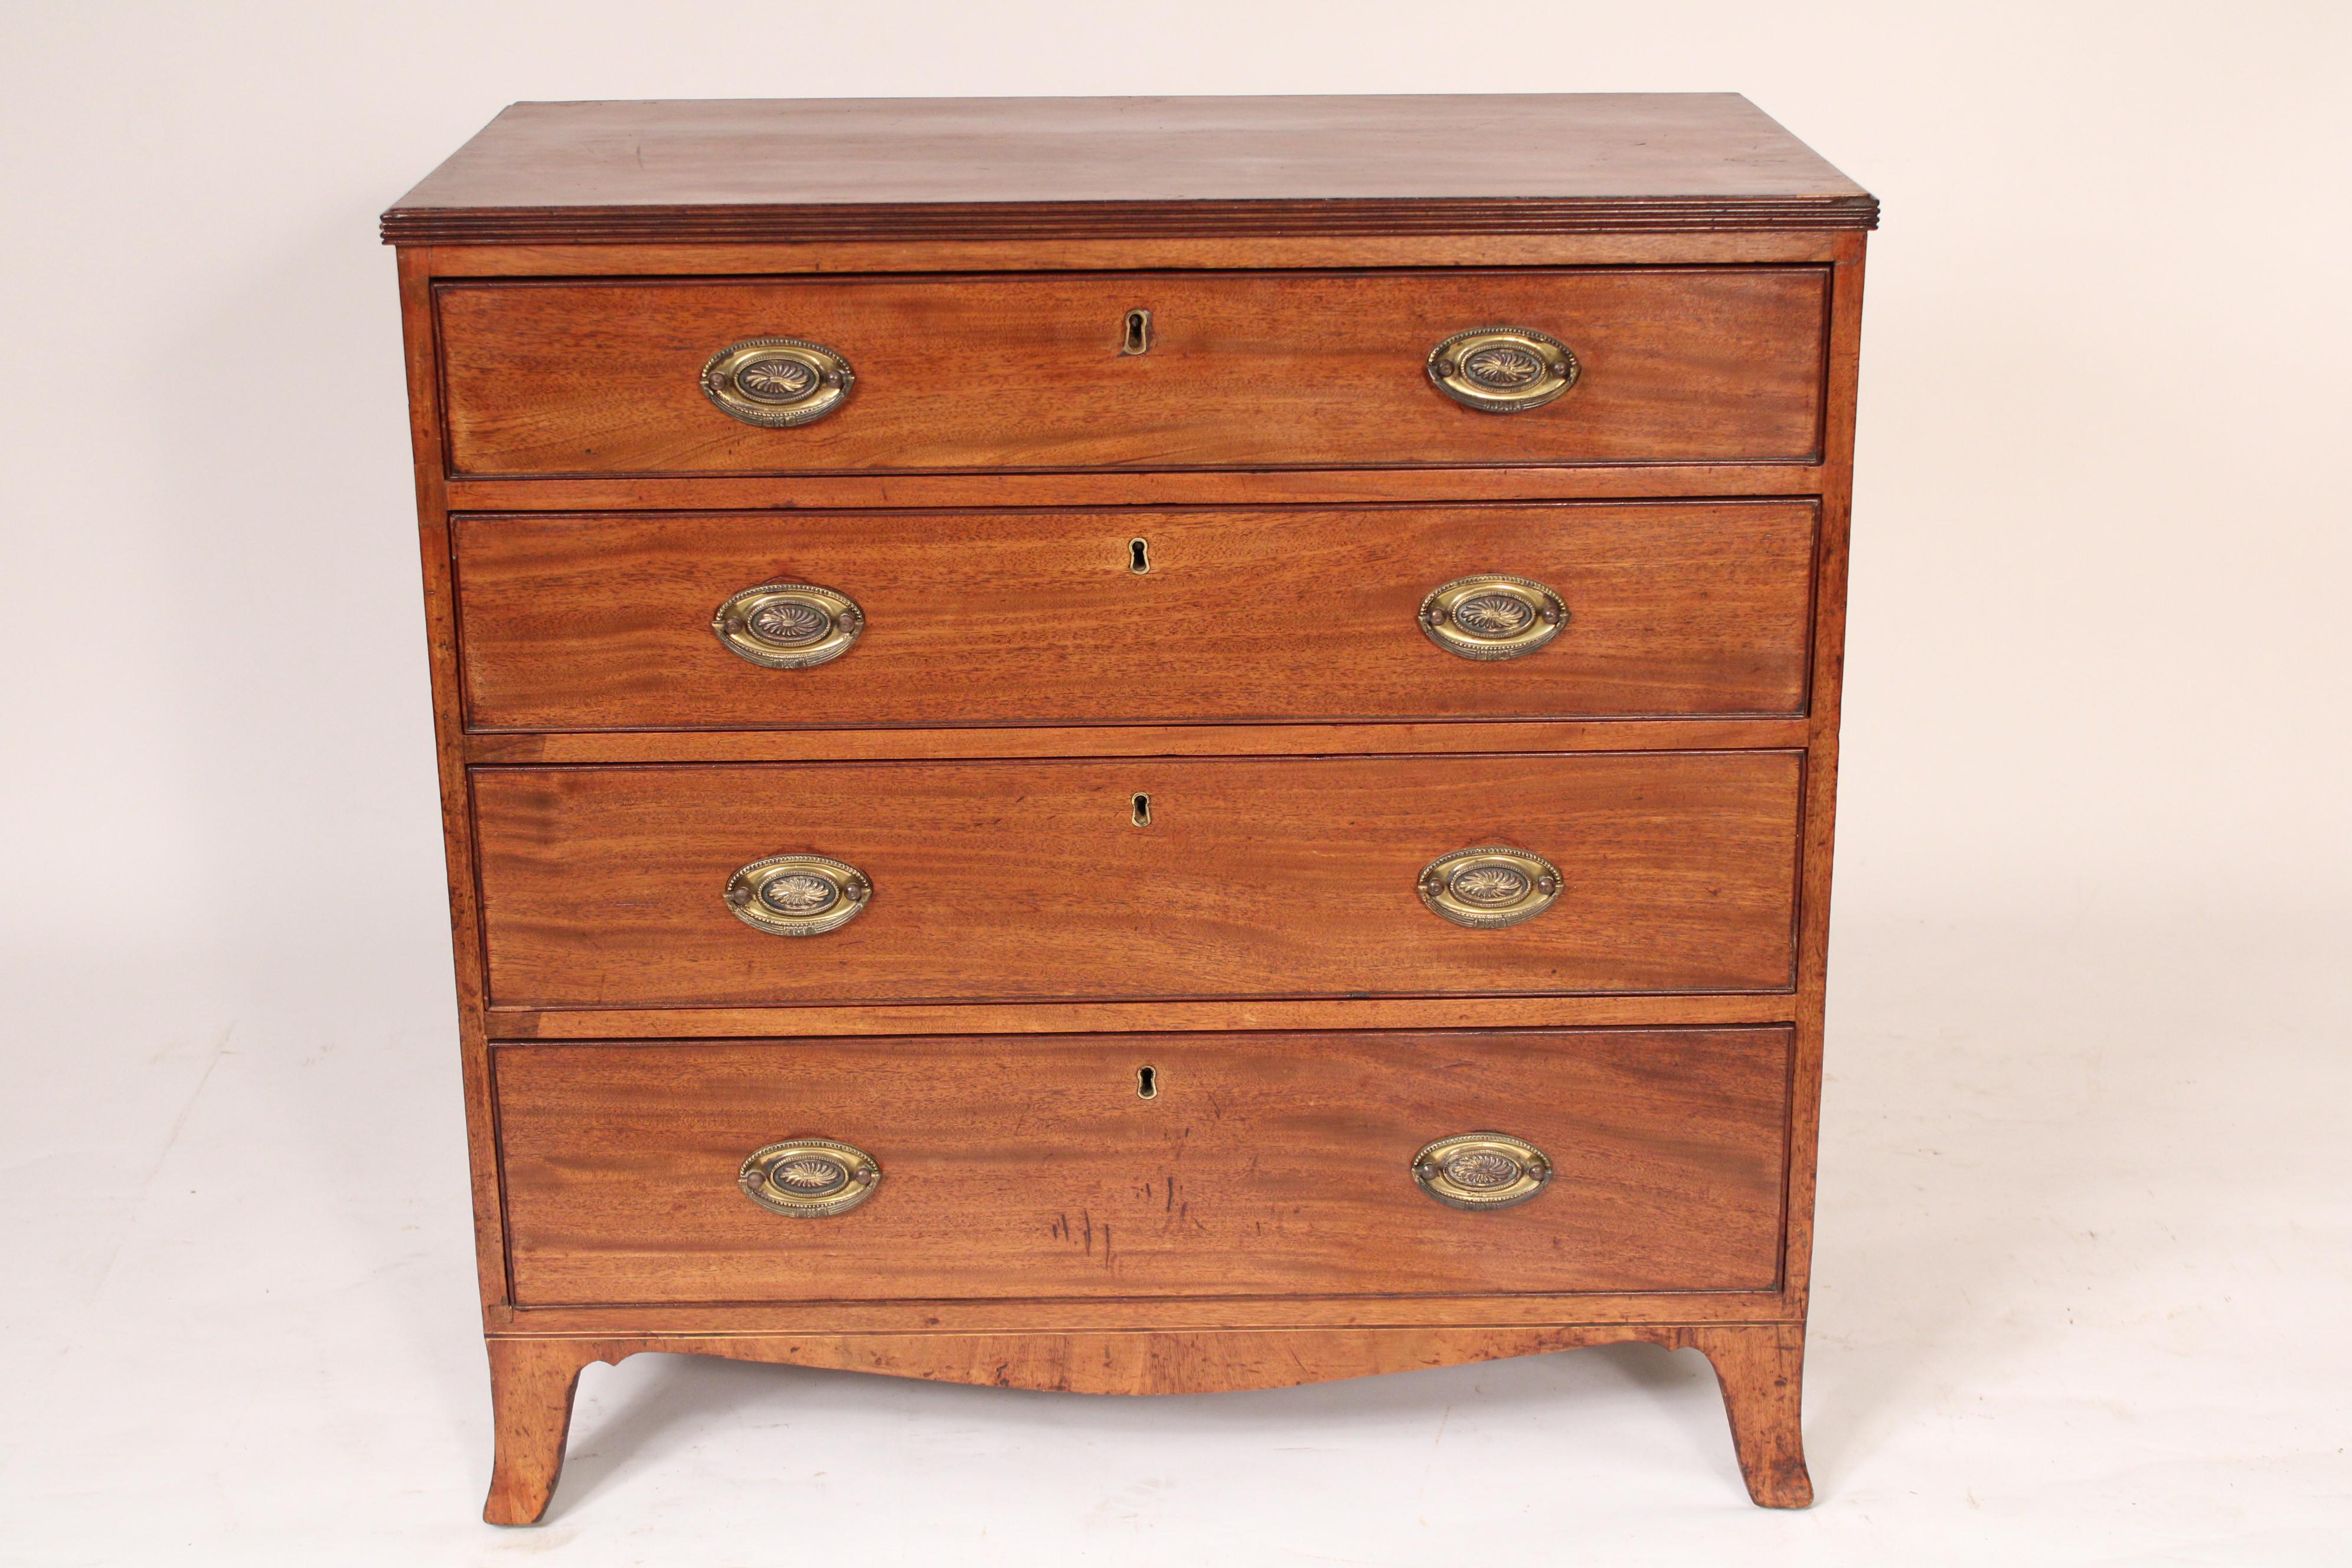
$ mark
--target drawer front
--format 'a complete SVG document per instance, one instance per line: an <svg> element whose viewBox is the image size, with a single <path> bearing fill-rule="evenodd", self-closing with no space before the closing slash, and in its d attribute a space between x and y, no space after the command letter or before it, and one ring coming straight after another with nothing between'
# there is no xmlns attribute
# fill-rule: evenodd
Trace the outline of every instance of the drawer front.
<svg viewBox="0 0 2352 1568"><path fill-rule="evenodd" d="M490 1001L496 1005L570 1006L1614 992L1783 989L1790 984L1801 758L1791 752L1501 756L491 768L473 773ZM1433 913L1420 891L1425 870L1452 851L1516 846L1557 868L1557 899L1520 923L1477 930ZM779 855L816 855L854 868L871 896L824 904L841 921L818 936L772 935L728 904L730 878L745 867ZM1485 898L1510 892L1508 869L1469 891Z"/></svg>
<svg viewBox="0 0 2352 1568"><path fill-rule="evenodd" d="M1293 468L1814 460L1820 448L1828 272L1817 267L1340 274L1097 274L719 282L458 282L436 289L450 461L460 475L793 473L991 469ZM1432 350L1456 332L1501 324L1546 333L1573 352L1578 374L1564 394L1540 406L1501 415L1467 406L1441 392L1429 373ZM705 367L732 344L782 338L830 349L849 366L847 395L812 422L776 428L732 417L705 388ZM1148 351L1126 353L1135 310L1152 312Z"/></svg>
<svg viewBox="0 0 2352 1568"><path fill-rule="evenodd" d="M1606 1032L1038 1037L500 1047L495 1075L513 1284L523 1304L980 1298L1773 1289L1778 1285L1790 1036L1782 1028ZM779 1142L816 1136L853 1146L881 1173L859 1203L826 1216L770 1212L738 1186L745 1158ZM1525 1201L1480 1212L1436 1202L1413 1175L1415 1156L1433 1141L1477 1131L1506 1133L1541 1152L1551 1174Z"/></svg>
<svg viewBox="0 0 2352 1568"><path fill-rule="evenodd" d="M466 517L457 531L457 578L468 722L481 730L737 728L984 723L1797 713L1804 708L1815 509L1810 502L1659 502L1457 508ZM845 653L821 663L784 668L734 652L714 629L714 614L744 590L779 581L830 587L856 605L861 630ZM1549 642L1444 645L1423 627L1424 601L1445 584L1494 574L1537 583L1556 595L1565 620Z"/></svg>

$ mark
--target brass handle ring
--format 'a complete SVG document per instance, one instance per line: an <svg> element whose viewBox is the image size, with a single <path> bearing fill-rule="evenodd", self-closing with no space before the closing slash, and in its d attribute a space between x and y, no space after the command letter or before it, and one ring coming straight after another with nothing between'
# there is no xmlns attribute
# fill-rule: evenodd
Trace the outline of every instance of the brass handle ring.
<svg viewBox="0 0 2352 1568"><path fill-rule="evenodd" d="M772 669L797 669L827 663L847 652L866 626L862 608L848 596L830 588L800 583L776 582L743 589L720 605L712 617L711 629L725 648L750 662Z"/></svg>
<svg viewBox="0 0 2352 1568"><path fill-rule="evenodd" d="M1495 929L1531 920L1550 907L1561 892L1562 879L1556 867L1540 856L1515 848L1488 846L1458 850L1431 862L1421 873L1417 890L1426 908L1453 923L1474 929Z"/></svg>
<svg viewBox="0 0 2352 1568"><path fill-rule="evenodd" d="M699 381L705 394L720 411L740 421L766 428L806 425L834 412L847 399L856 381L849 362L836 351L816 342L787 337L764 337L741 341L719 351L706 363Z"/></svg>
<svg viewBox="0 0 2352 1568"><path fill-rule="evenodd" d="M1570 618L1561 596L1546 585L1529 579L1490 573L1457 579L1433 590L1421 604L1418 620L1426 636L1440 647L1467 660L1494 661L1516 658L1534 652L1553 641Z"/></svg>
<svg viewBox="0 0 2352 1568"><path fill-rule="evenodd" d="M873 886L864 873L845 862L814 854L784 854L756 860L740 868L730 878L723 895L728 907L747 924L764 933L785 936L814 936L835 931L861 914L872 899Z"/></svg>
<svg viewBox="0 0 2352 1568"><path fill-rule="evenodd" d="M1551 1178L1553 1169L1547 1156L1528 1142L1506 1133L1485 1131L1454 1135L1430 1142L1415 1155L1411 1168L1416 1184L1431 1197L1449 1206L1467 1210L1492 1210L1514 1205L1538 1196Z"/></svg>
<svg viewBox="0 0 2352 1568"><path fill-rule="evenodd" d="M872 1156L850 1144L823 1138L803 1137L771 1144L748 1156L739 1170L739 1187L754 1204L770 1212L797 1217L824 1217L842 1214L872 1197L882 1179L881 1168Z"/></svg>
<svg viewBox="0 0 2352 1568"><path fill-rule="evenodd" d="M1439 391L1460 404L1486 413L1508 414L1536 409L1559 398L1575 384L1581 371L1576 356L1562 342L1542 331L1514 326L1486 326L1456 332L1435 344L1427 359L1427 374Z"/></svg>

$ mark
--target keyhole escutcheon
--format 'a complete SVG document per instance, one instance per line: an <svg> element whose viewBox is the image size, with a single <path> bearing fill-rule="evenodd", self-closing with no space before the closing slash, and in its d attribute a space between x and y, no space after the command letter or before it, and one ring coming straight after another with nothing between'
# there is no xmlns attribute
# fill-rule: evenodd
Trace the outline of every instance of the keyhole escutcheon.
<svg viewBox="0 0 2352 1568"><path fill-rule="evenodd" d="M1152 315L1150 310L1140 308L1129 310L1125 319L1121 352L1122 355L1132 356L1147 353L1151 346L1152 335Z"/></svg>
<svg viewBox="0 0 2352 1568"><path fill-rule="evenodd" d="M1136 793L1131 797L1131 822L1138 826L1148 826L1151 825L1150 796L1144 793Z"/></svg>
<svg viewBox="0 0 2352 1568"><path fill-rule="evenodd" d="M1150 1065L1142 1065L1137 1070L1137 1092L1139 1098L1147 1100L1156 1099L1159 1092L1157 1068Z"/></svg>
<svg viewBox="0 0 2352 1568"><path fill-rule="evenodd" d="M1129 570L1135 574L1146 574L1151 570L1149 541L1137 536L1129 542Z"/></svg>

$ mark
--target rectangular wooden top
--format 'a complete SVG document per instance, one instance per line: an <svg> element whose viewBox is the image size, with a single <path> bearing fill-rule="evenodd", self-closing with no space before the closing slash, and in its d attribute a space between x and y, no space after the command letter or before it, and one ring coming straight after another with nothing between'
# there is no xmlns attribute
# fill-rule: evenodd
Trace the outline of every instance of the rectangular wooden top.
<svg viewBox="0 0 2352 1568"><path fill-rule="evenodd" d="M1874 227L1876 201L1737 93L1456 96L699 100L520 103L509 107L383 216L383 238L396 244L1262 236Z"/></svg>

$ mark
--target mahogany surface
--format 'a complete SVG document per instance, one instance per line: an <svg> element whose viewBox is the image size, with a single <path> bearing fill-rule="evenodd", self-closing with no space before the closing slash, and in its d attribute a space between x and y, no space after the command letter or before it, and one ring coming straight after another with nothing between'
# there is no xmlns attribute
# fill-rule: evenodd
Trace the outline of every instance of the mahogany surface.
<svg viewBox="0 0 2352 1568"><path fill-rule="evenodd" d="M488 1341L497 1414L497 1457L484 1519L502 1526L537 1523L544 1517L561 1472L571 1405L583 1368L646 1352L687 1353L1001 1387L1085 1394L1156 1395L1285 1387L1624 1342L1699 1351L1717 1370L1748 1494L1761 1507L1803 1508L1813 1496L1801 1453L1794 1444L1802 1328L1771 1323L1596 1322L1564 1326L1464 1329L1438 1327L1027 1333L908 1333L667 1335L614 1338L492 1336Z"/></svg>
<svg viewBox="0 0 2352 1568"><path fill-rule="evenodd" d="M828 755L845 761L1181 756L1335 756L1458 752L1468 740L1497 752L1555 753L1620 751L1804 749L1813 728L1811 718L1793 716L1765 718L1478 721L1475 731L1460 719L1345 722L1273 722L966 726L824 729L821 740ZM545 731L473 731L461 737L461 752L474 764L557 763L788 762L804 759L810 734L803 730L662 730Z"/></svg>
<svg viewBox="0 0 2352 1568"><path fill-rule="evenodd" d="M1287 467L1810 460L1819 449L1827 271L1818 268L1341 273L1073 274L765 281L464 282L436 289L453 474L464 476ZM716 414L698 381L706 360L732 343L769 336L815 341L848 357L856 384L840 410L806 426L762 429ZM1572 395L1523 415L1502 418L1447 401L1427 384L1427 355L1450 333L1502 321L1531 326L1568 342L1582 369ZM1153 311L1153 347L1139 355L1120 353L1129 310Z"/></svg>
<svg viewBox="0 0 2352 1568"><path fill-rule="evenodd" d="M1475 232L1874 226L1876 201L1738 94L1456 95L1453 96L740 100L515 103L383 216L384 239L403 245L803 237L977 238L1008 235Z"/></svg>
<svg viewBox="0 0 2352 1568"><path fill-rule="evenodd" d="M516 1304L1193 1295L1309 1295L1769 1289L1778 1281L1790 1031L1762 1029L1661 1032L1170 1036L515 1046L499 1050L495 1065ZM742 1200L733 1183L743 1158L774 1141L816 1129L872 1153L884 1173L874 1196L837 1220L780 1220ZM1492 1213L1468 1214L1438 1205L1411 1179L1412 1155L1435 1137L1504 1125L1549 1154L1557 1174L1532 1200ZM1144 1066L1153 1068L1153 1098L1138 1093Z"/></svg>
<svg viewBox="0 0 2352 1568"><path fill-rule="evenodd" d="M1747 501L1530 507L866 513L508 515L456 520L468 723L477 730L752 729L887 723L948 725L1618 715L1798 714L1804 705L1815 510L1811 503ZM859 604L866 626L848 655L809 669L769 670L727 652L709 628L713 609L740 589L779 579L835 587ZM1561 595L1570 617L1564 633L1535 655L1507 661L1467 661L1433 645L1416 619L1431 589L1483 570L1537 579Z"/></svg>
<svg viewBox="0 0 2352 1568"><path fill-rule="evenodd" d="M1876 203L1738 97L1586 97L517 105L384 218L398 259L480 1288L499 1439L486 1518L522 1524L545 1514L581 1367L656 1349L1086 1394L1268 1387L1622 1340L1702 1351L1716 1366L1750 1497L1774 1508L1810 1501L1799 1423L1811 1247L1863 266ZM860 376L838 414L799 429L754 430L713 409L695 383L716 348L770 333L833 341ZM761 671L719 649L709 613L735 589L786 577L851 590L876 619L846 657L808 671ZM1578 350L1584 377L1556 404L1499 417L1447 402L1421 368L1438 336L1496 321L1557 333ZM1549 580L1571 605L1570 629L1530 658L1472 666L1433 647L1410 619L1429 587L1480 571ZM874 1201L830 1220L767 1215L734 1187L746 1141L812 1134L867 1140L891 1172ZM734 867L789 848L841 855L876 876L873 906L824 938L763 936L719 901ZM1530 1204L1490 1214L1443 1209L1412 1186L1404 1145L1475 1123L1537 1139L1562 1171ZM1569 890L1526 925L1465 931L1420 906L1414 874L1436 854L1486 841L1548 854ZM1118 353L1123 315L1155 310L1152 351ZM1173 1077L1149 1104L1133 1088L1139 1046ZM1154 542L1153 573L1124 570L1131 537Z"/></svg>
<svg viewBox="0 0 2352 1568"><path fill-rule="evenodd" d="M1801 755L1783 752L1578 755L1162 760L477 770L474 778L490 999L512 1006L686 1006L787 1002L979 1001L1786 988L1792 977ZM824 854L864 871L876 890L864 913L823 939L772 936L740 921L721 896L738 867L784 852ZM1429 911L1414 890L1424 866L1451 850L1514 844L1551 859L1566 883L1554 907L1504 930L1465 930ZM1136 795L1149 795L1150 826L1133 823Z"/></svg>

